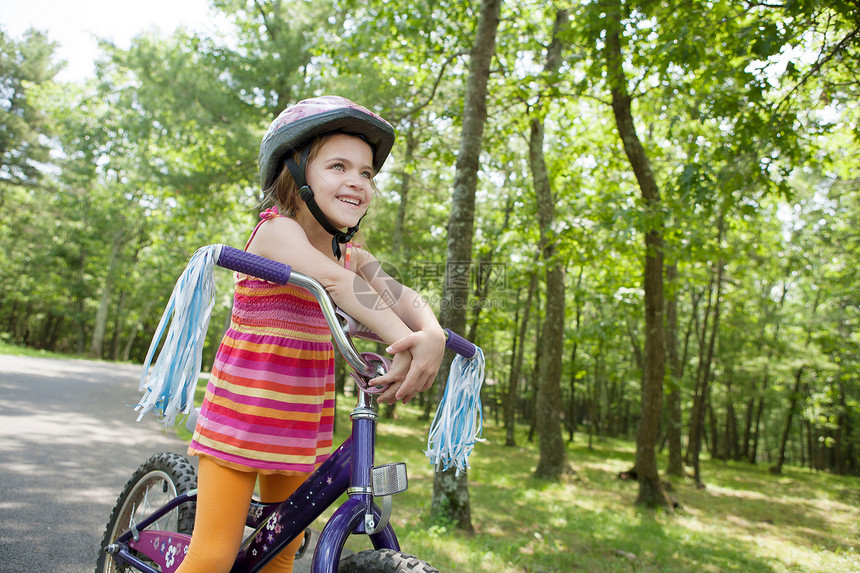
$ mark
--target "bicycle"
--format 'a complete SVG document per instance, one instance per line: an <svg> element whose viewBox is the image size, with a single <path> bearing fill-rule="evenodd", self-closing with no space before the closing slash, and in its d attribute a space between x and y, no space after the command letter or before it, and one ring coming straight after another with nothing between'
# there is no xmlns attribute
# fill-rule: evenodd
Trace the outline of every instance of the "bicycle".
<svg viewBox="0 0 860 573"><path fill-rule="evenodd" d="M322 528L313 557L312 568L313 573L418 572L439 572L420 559L402 552L390 520L391 496L407 490L406 463L396 463L374 466L376 427L378 420L375 394L383 390L367 385L370 379L385 373L390 363L386 358L373 353L358 353L351 337L374 339L374 335L336 308L325 289L314 279L291 270L289 266L230 247L219 247L216 265L281 284L292 284L309 290L319 303L338 349L352 368L358 391L357 405L351 414L352 433L316 471L283 503L266 504L253 500L245 524L254 531L244 539L231 573L256 573L298 535L305 536L299 555L308 543L308 527L346 492L348 499L337 508ZM187 551L194 520L196 493L196 476L192 465L185 457L171 452L154 455L137 469L124 487L111 513L102 542L95 573L134 570L147 573L172 573L178 567ZM447 329L447 348L468 359L480 354L480 348ZM340 558L347 538L353 534L369 535L373 548ZM373 501L376 497L381 498L382 508Z"/></svg>

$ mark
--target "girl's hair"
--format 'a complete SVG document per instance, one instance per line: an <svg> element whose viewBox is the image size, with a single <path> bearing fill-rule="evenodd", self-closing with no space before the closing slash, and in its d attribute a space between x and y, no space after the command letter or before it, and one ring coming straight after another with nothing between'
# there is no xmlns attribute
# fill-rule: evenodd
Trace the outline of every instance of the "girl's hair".
<svg viewBox="0 0 860 573"><path fill-rule="evenodd" d="M298 188L288 168L284 164L279 174L270 188L265 190L261 209L267 209L276 206L280 214L294 219L299 211L302 202ZM313 162L322 146L333 137L337 135L353 135L348 133L334 132L314 138L310 144L310 150L307 160L307 166ZM301 150L294 152L294 158L297 164L301 161ZM375 181L371 178L371 188L375 196L378 191ZM356 135L360 139L364 139Z"/></svg>

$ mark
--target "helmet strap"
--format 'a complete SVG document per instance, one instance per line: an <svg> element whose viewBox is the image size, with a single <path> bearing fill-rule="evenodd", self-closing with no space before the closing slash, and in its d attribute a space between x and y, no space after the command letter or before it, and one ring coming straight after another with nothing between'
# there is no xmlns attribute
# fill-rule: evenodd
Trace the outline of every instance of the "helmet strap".
<svg viewBox="0 0 860 573"><path fill-rule="evenodd" d="M342 257L342 252L340 246L342 244L348 243L358 231L361 220L354 226L349 228L345 231L340 230L329 221L319 207L315 200L313 191L308 185L304 185L299 192L300 196L307 206L309 210L319 224L328 232L333 236L332 241L332 252L338 260Z"/></svg>
<svg viewBox="0 0 860 573"><path fill-rule="evenodd" d="M339 260L343 254L339 245L350 242L358 230L361 220L354 226L349 228L344 232L333 225L326 217L315 200L313 191L306 182L306 168L311 146L307 144L302 150L299 163L297 163L292 155L288 155L285 160L285 164L289 170L299 190L300 197L306 204L309 210L318 223L329 233L333 236L332 243L332 251L335 257Z"/></svg>
<svg viewBox="0 0 860 573"><path fill-rule="evenodd" d="M298 189L301 189L307 186L306 177L306 169L311 147L307 144L301 151L300 162L297 164L292 153L285 156L285 164L289 170Z"/></svg>

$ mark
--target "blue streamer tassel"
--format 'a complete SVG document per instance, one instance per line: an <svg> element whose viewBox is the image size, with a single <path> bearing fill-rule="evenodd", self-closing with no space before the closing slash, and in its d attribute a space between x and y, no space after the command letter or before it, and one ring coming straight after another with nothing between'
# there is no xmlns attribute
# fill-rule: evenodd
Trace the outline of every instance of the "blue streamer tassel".
<svg viewBox="0 0 860 573"><path fill-rule="evenodd" d="M474 358L467 359L459 355L453 360L444 392L429 433L426 454L432 465L445 471L452 467L456 468L457 473L466 472L469 468L468 458L477 443L482 441L483 418L480 393L484 378L484 354L478 347Z"/></svg>
<svg viewBox="0 0 860 573"><path fill-rule="evenodd" d="M140 412L138 421L149 412L155 412L162 420L165 426L173 426L179 413L188 414L193 406L193 398L201 368L203 347L215 298L214 267L220 255L222 245L210 245L197 251L177 281L149 348L143 367L139 389L145 393L135 410ZM164 343L153 366L152 359L164 335Z"/></svg>

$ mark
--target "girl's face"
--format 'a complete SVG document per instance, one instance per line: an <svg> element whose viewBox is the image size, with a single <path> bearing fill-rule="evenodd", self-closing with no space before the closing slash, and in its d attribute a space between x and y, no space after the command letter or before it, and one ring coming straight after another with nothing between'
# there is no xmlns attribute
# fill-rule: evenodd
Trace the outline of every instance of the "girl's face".
<svg viewBox="0 0 860 573"><path fill-rule="evenodd" d="M371 147L360 138L343 134L337 134L332 136L321 146L313 159L308 163L306 176L308 184L314 192L315 199L321 210L335 227L344 228L355 226L367 210L373 194L372 179L374 175L372 165L373 155Z"/></svg>

